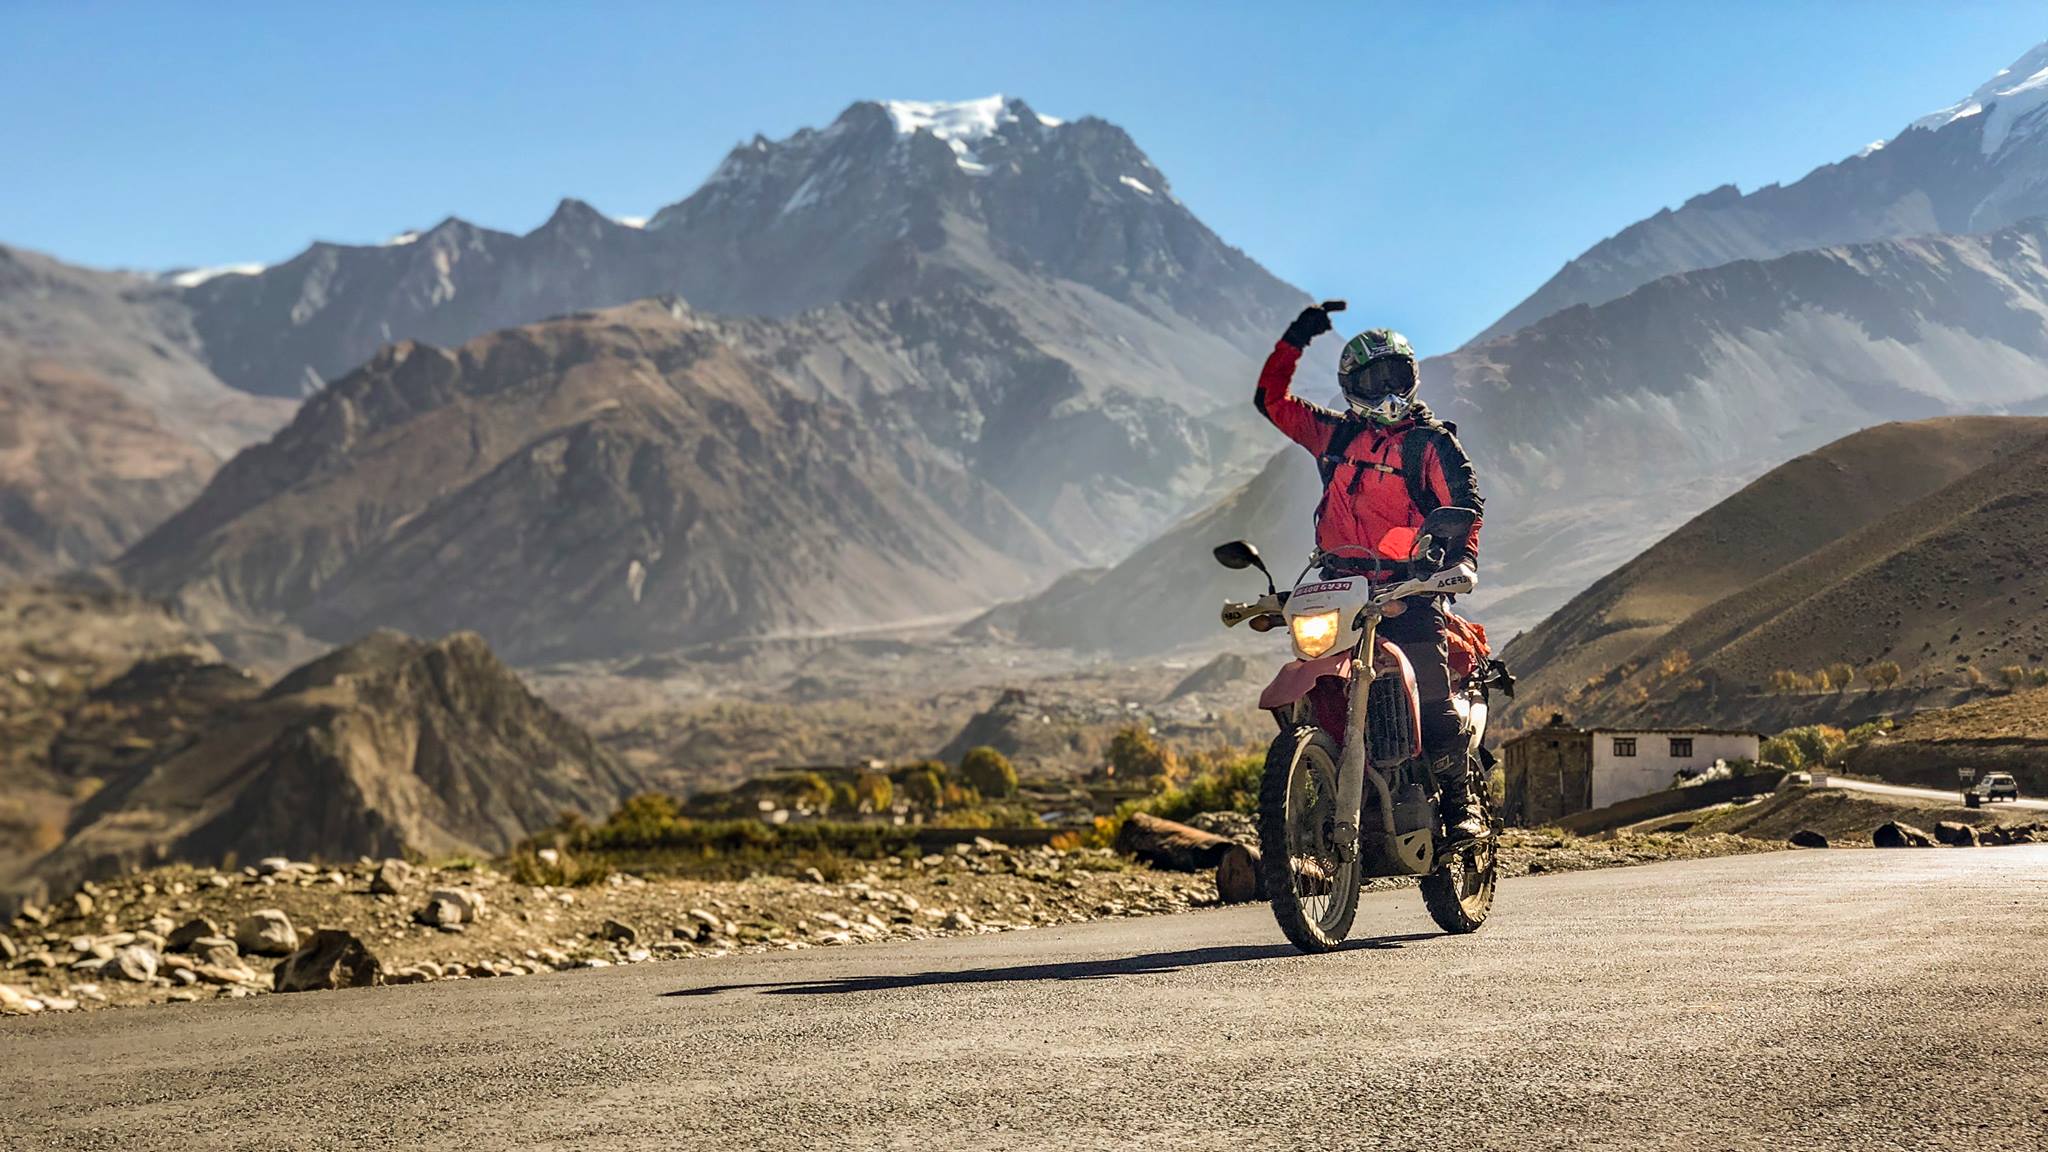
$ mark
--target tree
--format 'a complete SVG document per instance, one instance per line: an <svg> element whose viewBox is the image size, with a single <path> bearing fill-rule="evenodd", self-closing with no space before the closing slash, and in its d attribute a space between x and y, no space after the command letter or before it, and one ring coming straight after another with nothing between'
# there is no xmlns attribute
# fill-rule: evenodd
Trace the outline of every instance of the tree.
<svg viewBox="0 0 2048 1152"><path fill-rule="evenodd" d="M1847 662L1837 662L1829 665L1826 671L1828 678L1837 692L1847 692L1855 675L1855 668Z"/></svg>
<svg viewBox="0 0 2048 1152"><path fill-rule="evenodd" d="M831 785L817 772L806 772L795 779L790 796L790 804L795 807L811 809L821 813L830 809L833 797Z"/></svg>
<svg viewBox="0 0 2048 1152"><path fill-rule="evenodd" d="M852 783L841 781L831 785L831 809L846 814L857 812L861 801Z"/></svg>
<svg viewBox="0 0 2048 1152"><path fill-rule="evenodd" d="M998 750L984 745L969 749L963 756L959 768L962 778L983 797L1001 799L1015 796L1018 790L1018 776L1013 766Z"/></svg>
<svg viewBox="0 0 2048 1152"><path fill-rule="evenodd" d="M878 772L863 772L856 778L853 787L859 805L865 806L869 812L881 813L889 810L893 801L893 787L889 777Z"/></svg>
<svg viewBox="0 0 2048 1152"><path fill-rule="evenodd" d="M1865 672L1865 679L1877 687L1888 689L1896 685L1902 677L1902 670L1898 662L1886 660L1873 664Z"/></svg>
<svg viewBox="0 0 2048 1152"><path fill-rule="evenodd" d="M916 768L902 779L902 791L905 800L912 805L928 809L935 809L940 805L944 792L944 786L939 774L929 768Z"/></svg>
<svg viewBox="0 0 2048 1152"><path fill-rule="evenodd" d="M1157 740L1145 726L1129 725L1119 730L1112 739L1108 752L1109 775L1129 781L1144 781L1150 783L1170 783L1180 775L1180 767L1177 757Z"/></svg>
<svg viewBox="0 0 2048 1152"><path fill-rule="evenodd" d="M2002 666L1998 671L1999 678L2008 692L2016 691L2027 683L2027 671L2023 666L2017 665Z"/></svg>

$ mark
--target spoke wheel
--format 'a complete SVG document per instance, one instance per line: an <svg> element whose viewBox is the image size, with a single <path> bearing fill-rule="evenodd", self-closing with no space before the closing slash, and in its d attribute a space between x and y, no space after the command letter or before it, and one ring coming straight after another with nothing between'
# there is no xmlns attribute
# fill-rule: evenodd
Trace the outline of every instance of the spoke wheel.
<svg viewBox="0 0 2048 1152"><path fill-rule="evenodd" d="M1476 931L1486 920L1493 902L1497 878L1497 862L1500 827L1492 818L1491 802L1482 788L1477 794L1493 835L1483 840L1452 849L1441 858L1435 871L1421 879L1420 886L1426 907L1433 920L1447 933L1462 934Z"/></svg>
<svg viewBox="0 0 2048 1152"><path fill-rule="evenodd" d="M1308 952L1325 952L1343 943L1356 913L1360 886L1357 856L1344 860L1332 838L1339 817L1336 809L1338 748L1321 729L1303 727L1281 735L1270 747L1261 787L1260 830L1264 878L1277 922L1291 943Z"/></svg>

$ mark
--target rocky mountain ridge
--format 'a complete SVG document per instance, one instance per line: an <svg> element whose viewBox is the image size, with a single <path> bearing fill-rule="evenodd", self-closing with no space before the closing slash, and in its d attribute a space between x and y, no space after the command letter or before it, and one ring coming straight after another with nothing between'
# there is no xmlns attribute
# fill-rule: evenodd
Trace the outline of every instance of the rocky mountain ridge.
<svg viewBox="0 0 2048 1152"><path fill-rule="evenodd" d="M1602 304L1663 277L1744 260L1769 260L1796 251L1923 235L1991 232L2048 212L2048 125L2040 93L2048 90L2048 43L2034 47L1960 103L1911 123L1896 136L1785 185L1770 184L1746 194L1727 184L1632 224L1568 262L1554 277L1474 339L1479 345L1576 306Z"/></svg>

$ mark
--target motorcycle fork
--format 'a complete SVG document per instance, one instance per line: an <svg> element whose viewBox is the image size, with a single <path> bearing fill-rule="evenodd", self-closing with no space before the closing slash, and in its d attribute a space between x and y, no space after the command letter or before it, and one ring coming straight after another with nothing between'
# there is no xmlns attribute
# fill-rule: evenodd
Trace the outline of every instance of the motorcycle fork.
<svg viewBox="0 0 2048 1152"><path fill-rule="evenodd" d="M1391 839L1395 834L1392 797L1384 775L1371 763L1367 717L1368 702L1374 671L1371 655L1376 652L1377 613L1367 615L1354 659L1351 681L1351 696L1346 716L1345 733L1338 771L1336 807L1339 818L1331 837L1341 858L1347 861L1357 858L1365 787L1369 780L1376 792L1385 834Z"/></svg>

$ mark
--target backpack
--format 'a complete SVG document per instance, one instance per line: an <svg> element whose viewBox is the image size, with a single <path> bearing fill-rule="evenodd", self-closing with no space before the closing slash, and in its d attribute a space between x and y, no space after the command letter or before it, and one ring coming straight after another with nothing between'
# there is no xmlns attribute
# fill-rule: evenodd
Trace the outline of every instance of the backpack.
<svg viewBox="0 0 2048 1152"><path fill-rule="evenodd" d="M1421 514L1426 515L1441 505L1424 480L1427 449L1441 437L1446 439L1456 436L1455 423L1441 421L1425 410L1418 410L1413 418L1415 422L1404 436L1401 447L1402 463L1399 470L1411 500ZM1348 412L1341 417L1317 463L1324 491L1315 513L1319 520L1337 469L1345 462L1350 443L1370 429L1371 421Z"/></svg>

